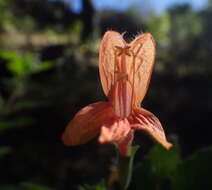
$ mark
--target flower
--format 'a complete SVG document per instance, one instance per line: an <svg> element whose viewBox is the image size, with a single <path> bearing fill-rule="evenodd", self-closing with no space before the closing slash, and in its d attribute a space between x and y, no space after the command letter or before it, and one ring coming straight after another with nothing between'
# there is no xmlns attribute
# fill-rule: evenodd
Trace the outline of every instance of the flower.
<svg viewBox="0 0 212 190"><path fill-rule="evenodd" d="M108 102L101 101L87 106L80 110L69 123L62 137L64 144L71 146L83 144L98 135L99 135L98 141L101 143L116 142L122 156L127 156L129 148L131 145L134 135L134 130L141 130L145 131L164 147L168 149L173 145L166 140L165 134L160 122L156 116L150 112L140 107L140 105L147 91L154 63L155 55L155 42L151 34L147 33L142 34L137 37L130 43L125 42L122 35L114 31L107 31L101 41L99 55L99 69L102 86L105 94L108 98Z"/></svg>

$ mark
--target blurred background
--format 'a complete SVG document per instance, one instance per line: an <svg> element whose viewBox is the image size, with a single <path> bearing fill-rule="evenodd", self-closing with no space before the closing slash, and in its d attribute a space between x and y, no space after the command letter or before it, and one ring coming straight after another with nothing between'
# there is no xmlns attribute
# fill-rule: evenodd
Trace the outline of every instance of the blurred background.
<svg viewBox="0 0 212 190"><path fill-rule="evenodd" d="M115 163L116 152L111 144L99 145L95 139L85 145L76 147L65 147L61 141L61 136L67 123L79 109L91 103L106 99L101 88L98 72L98 49L99 43L105 31L111 29L121 32L126 32L125 37L128 42L142 32L151 32L157 41L157 54L156 63L149 90L142 104L147 109L153 112L160 118L169 140L175 145L170 151L163 150L160 145L156 145L147 135L141 132L136 133L135 144L139 144L140 148L135 158L132 182L129 189L134 190L146 189L151 190L181 190L212 189L212 183L212 128L211 124L212 100L212 4L212 0L160 0L48 0L0 0L0 190L105 190L106 179L110 176Z"/></svg>

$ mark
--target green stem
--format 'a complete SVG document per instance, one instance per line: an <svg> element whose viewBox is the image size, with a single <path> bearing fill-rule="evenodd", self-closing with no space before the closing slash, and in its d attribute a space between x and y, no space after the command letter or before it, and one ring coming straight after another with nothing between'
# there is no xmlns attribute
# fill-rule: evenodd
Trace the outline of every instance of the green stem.
<svg viewBox="0 0 212 190"><path fill-rule="evenodd" d="M130 148L129 153L128 155L124 157L119 154L118 167L118 181L120 185L122 190L126 190L128 187L130 183L132 175L132 170L133 162L135 154L137 151L139 147L140 146L135 146Z"/></svg>

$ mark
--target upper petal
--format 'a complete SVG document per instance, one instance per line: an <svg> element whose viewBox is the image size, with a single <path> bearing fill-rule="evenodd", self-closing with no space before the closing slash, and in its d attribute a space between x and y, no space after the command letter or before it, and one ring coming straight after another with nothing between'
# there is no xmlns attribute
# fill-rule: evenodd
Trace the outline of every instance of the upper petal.
<svg viewBox="0 0 212 190"><path fill-rule="evenodd" d="M139 105L143 99L147 91L151 76L153 68L156 51L155 44L153 37L150 33L146 33L142 34L137 37L130 43L126 43L122 35L117 32L109 31L105 33L100 45L99 58L99 66L100 76L104 92L107 96L109 92L114 83L121 78L127 78L132 85L133 91L135 94L135 105Z"/></svg>
<svg viewBox="0 0 212 190"><path fill-rule="evenodd" d="M133 129L142 130L146 131L147 133L153 137L153 138L167 149L171 148L172 144L167 141L166 138L164 131L160 122L156 116L155 116L150 112L142 108L136 108L134 111L134 124L131 125Z"/></svg>
<svg viewBox="0 0 212 190"><path fill-rule="evenodd" d="M98 103L90 104L91 105L85 107L81 110L74 116L73 120L70 121L66 128L64 133L62 137L62 139L65 145L70 145L70 146L82 144L86 143L88 141L97 135L100 131L100 129L101 125L114 117L114 112L112 107L109 103L105 102L96 102Z"/></svg>
<svg viewBox="0 0 212 190"><path fill-rule="evenodd" d="M126 137L130 130L130 125L127 119L125 118L123 119L114 120L110 122L105 124L101 127L101 131L100 135L99 140L100 143L115 142L116 142Z"/></svg>
<svg viewBox="0 0 212 190"><path fill-rule="evenodd" d="M150 80L153 68L156 51L155 42L152 35L149 33L144 33L135 38L129 45L130 47L130 51L132 52L132 56L128 56L126 57L126 61L130 66L131 64L132 69L130 69L131 73L129 75L129 79L133 85L133 90L135 93L135 105L139 105L143 99L148 89L148 87Z"/></svg>
<svg viewBox="0 0 212 190"><path fill-rule="evenodd" d="M107 31L104 35L100 45L99 54L99 67L100 77L103 89L106 96L107 96L114 82L115 78L114 79L115 67L115 55L114 50L116 46L121 47L125 46L125 42L122 37L122 35L117 32L113 31Z"/></svg>

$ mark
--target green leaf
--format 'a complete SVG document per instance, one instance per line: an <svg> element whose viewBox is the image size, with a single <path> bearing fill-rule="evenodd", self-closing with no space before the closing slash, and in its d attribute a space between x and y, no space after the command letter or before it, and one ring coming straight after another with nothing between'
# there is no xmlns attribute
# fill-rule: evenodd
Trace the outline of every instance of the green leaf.
<svg viewBox="0 0 212 190"><path fill-rule="evenodd" d="M181 160L179 147L176 145L175 145L169 150L168 151L158 144L151 149L147 157L148 160L150 161L152 173L163 178L167 178L172 177L176 169L181 163L182 162Z"/></svg>
<svg viewBox="0 0 212 190"><path fill-rule="evenodd" d="M156 185L155 181L156 181L155 177L152 172L151 169L151 165L149 160L142 160L142 162L138 165L135 168L134 173L132 179L132 183L134 184L135 190L145 189L152 190L157 190Z"/></svg>
<svg viewBox="0 0 212 190"><path fill-rule="evenodd" d="M24 76L28 73L30 69L30 65L32 62L34 58L34 56L32 54L28 53L22 54L14 52L6 51L1 51L0 53L0 57L7 60L8 62L7 67L14 75L19 76Z"/></svg>
<svg viewBox="0 0 212 190"><path fill-rule="evenodd" d="M20 186L22 190L50 190L50 188L36 184L28 183L21 183Z"/></svg>
<svg viewBox="0 0 212 190"><path fill-rule="evenodd" d="M157 144L151 149L145 158L136 168L134 172L133 178L133 182L136 190L144 189L153 190L158 189L156 190L163 189L163 184L167 179L171 181L176 177L176 172L179 166L181 165L182 161L180 155L180 151L179 147L176 142L175 144L174 142L174 146L169 150L164 149L161 145Z"/></svg>
<svg viewBox="0 0 212 190"><path fill-rule="evenodd" d="M19 53L21 52L15 53L17 52L3 51L4 50L0 51L0 58L6 59L8 61L7 66L8 70L9 70L17 77L24 77L30 74L44 71L52 67L54 63L50 62L41 62L38 55L30 53Z"/></svg>
<svg viewBox="0 0 212 190"><path fill-rule="evenodd" d="M79 186L79 190L107 190L106 187L104 180L101 181L101 182L95 185L90 185L86 184L82 186Z"/></svg>
<svg viewBox="0 0 212 190"><path fill-rule="evenodd" d="M210 187L212 187L211 173L212 169L211 159L212 161L212 147L201 150L195 153L184 161L177 170L176 176L172 179L173 183L174 190L193 190L206 189L210 189Z"/></svg>

